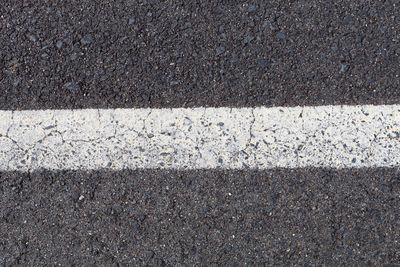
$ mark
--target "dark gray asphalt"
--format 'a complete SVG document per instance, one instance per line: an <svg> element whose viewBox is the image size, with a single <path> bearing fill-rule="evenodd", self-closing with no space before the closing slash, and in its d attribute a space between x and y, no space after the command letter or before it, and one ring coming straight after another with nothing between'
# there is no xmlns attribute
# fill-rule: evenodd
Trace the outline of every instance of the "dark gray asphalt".
<svg viewBox="0 0 400 267"><path fill-rule="evenodd" d="M400 104L400 0L376 1L254 1L250 4L233 1L83 1L24 1L2 0L0 6L0 109L92 108L121 107L282 106L335 104ZM316 169L284 170L268 171L230 171L206 170L189 172L149 170L77 172L0 173L0 266L33 265L93 266L128 265L172 266L179 265L301 265L305 266L392 265L400 264L400 175L397 169L332 170Z"/></svg>
<svg viewBox="0 0 400 267"><path fill-rule="evenodd" d="M399 0L375 1L324 1L320 0L300 1L252 1L251 5L238 1L122 1L32 1L3 0L0 9L0 109L79 108L90 107L171 107L208 106L282 106L336 104L400 103L400 5Z"/></svg>
<svg viewBox="0 0 400 267"><path fill-rule="evenodd" d="M70 172L53 173L44 171L30 174L0 173L0 262L6 266L25 265L45 265L60 264L64 266L112 266L152 265L157 266L197 265L236 266L247 264L288 265L315 266L320 263L329 266L349 266L354 264L374 266L400 263L400 171L392 169L348 170L340 171L319 169L283 170L269 171L223 171L213 170L184 172L174 171Z"/></svg>

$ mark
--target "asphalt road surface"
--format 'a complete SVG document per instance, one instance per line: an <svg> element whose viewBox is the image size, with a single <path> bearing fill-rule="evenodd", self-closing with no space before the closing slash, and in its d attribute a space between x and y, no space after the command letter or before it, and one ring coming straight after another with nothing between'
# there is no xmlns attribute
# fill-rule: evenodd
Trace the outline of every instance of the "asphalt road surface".
<svg viewBox="0 0 400 267"><path fill-rule="evenodd" d="M399 171L391 169L340 170L308 169L292 170L282 169L270 171L228 171L208 170L184 172L176 171L134 171L56 172L38 171L32 174L6 173L1 175L0 185L1 207L1 229L0 254L4 266L54 264L63 266L102 265L152 265L156 266L197 265L289 265L380 265L399 262L400 256L400 194Z"/></svg>
<svg viewBox="0 0 400 267"><path fill-rule="evenodd" d="M143 1L23 1L3 0L0 9L0 90L0 109L22 109L111 107L259 106L263 105L284 106L333 104L400 103L400 78L399 57L400 53L399 0L367 1L362 0L344 1L252 1L252 5L237 1Z"/></svg>
<svg viewBox="0 0 400 267"><path fill-rule="evenodd" d="M43 1L21 1L3 0L0 6L0 110L142 107L239 107L344 104L400 104L400 4L399 0L381 1L254 1L249 4L237 1L164 1ZM354 265L396 265L400 263L400 174L398 168L327 169L319 168L251 170L167 170L163 169L71 171L0 172L0 266L33 265L90 266L116 266L269 265L335 266Z"/></svg>

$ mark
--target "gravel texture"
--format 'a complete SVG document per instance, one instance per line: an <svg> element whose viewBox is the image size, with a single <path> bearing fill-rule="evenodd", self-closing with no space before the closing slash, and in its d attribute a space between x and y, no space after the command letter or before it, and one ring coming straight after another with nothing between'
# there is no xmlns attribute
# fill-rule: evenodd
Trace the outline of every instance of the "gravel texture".
<svg viewBox="0 0 400 267"><path fill-rule="evenodd" d="M87 107L182 107L205 106L284 106L334 104L399 103L400 99L400 15L400 0L374 1L357 0L351 1L326 1L318 0L296 1L253 1L249 4L238 1L111 1L44 1L25 1L3 0L0 9L0 109L80 108Z"/></svg>
<svg viewBox="0 0 400 267"><path fill-rule="evenodd" d="M0 109L93 108L110 108L115 107L284 106L335 104L400 104L400 0L306 1L253 1L248 4L241 1L121 1L2 0L0 7ZM92 172L74 171L51 172L44 170L31 173L0 173L0 266L31 265L121 266L128 265L180 266L205 265L319 265L395 265L400 263L400 175L397 169L353 169L343 170L311 169L260 171L243 170L239 171L206 170L192 171L128 170L117 172L102 170Z"/></svg>
<svg viewBox="0 0 400 267"><path fill-rule="evenodd" d="M153 171L145 170L113 172L106 171L86 172L55 172L40 171L29 174L0 173L0 263L4 266L28 265L97 266L119 266L146 265L159 266L228 265L232 266L259 265L342 266L351 266L355 264L363 266L394 266L400 263L400 174L397 169L375 169L338 171L325 169L304 169L296 170L281 169L267 172L253 171Z"/></svg>

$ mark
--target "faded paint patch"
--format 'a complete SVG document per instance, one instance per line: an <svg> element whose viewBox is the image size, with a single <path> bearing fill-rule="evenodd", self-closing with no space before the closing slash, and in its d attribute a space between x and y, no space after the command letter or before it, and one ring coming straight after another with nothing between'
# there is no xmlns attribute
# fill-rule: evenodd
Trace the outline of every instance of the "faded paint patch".
<svg viewBox="0 0 400 267"><path fill-rule="evenodd" d="M221 168L226 169L240 169L244 168L265 169L280 167L290 168L309 167L348 168L400 166L400 145L399 132L400 124L400 105L341 106L252 108L130 109L47 110L31 111L0 111L0 171L30 171L40 168L55 170L64 169L99 169L104 168L117 169L132 168L207 169Z"/></svg>

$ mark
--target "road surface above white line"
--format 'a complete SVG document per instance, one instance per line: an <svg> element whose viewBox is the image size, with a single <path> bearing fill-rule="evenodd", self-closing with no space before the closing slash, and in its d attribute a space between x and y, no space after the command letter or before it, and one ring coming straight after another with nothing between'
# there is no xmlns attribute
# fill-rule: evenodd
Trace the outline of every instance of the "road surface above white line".
<svg viewBox="0 0 400 267"><path fill-rule="evenodd" d="M315 107L233 108L121 109L105 109L0 111L0 171L31 171L41 168L54 170L67 169L91 169L158 168L191 169L216 168L231 169L252 168L256 169L314 167L343 168L380 167L389 167L400 166L400 105L367 105L365 106L319 106Z"/></svg>

